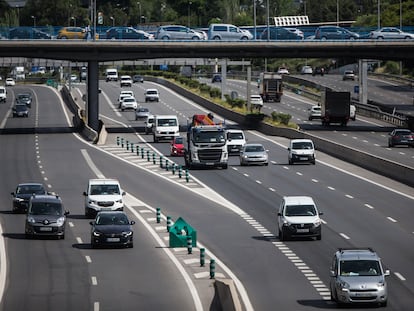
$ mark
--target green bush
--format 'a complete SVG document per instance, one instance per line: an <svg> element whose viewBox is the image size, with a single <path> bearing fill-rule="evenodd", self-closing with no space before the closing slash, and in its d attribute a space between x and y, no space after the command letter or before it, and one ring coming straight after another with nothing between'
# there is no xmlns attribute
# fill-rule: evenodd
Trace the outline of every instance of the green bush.
<svg viewBox="0 0 414 311"><path fill-rule="evenodd" d="M215 98L221 98L221 93L220 89L216 88L211 88L210 91L210 97Z"/></svg>
<svg viewBox="0 0 414 311"><path fill-rule="evenodd" d="M245 100L237 98L236 99L232 99L228 94L223 95L225 96L226 101L232 108L236 107L240 108L244 107L246 103Z"/></svg>
<svg viewBox="0 0 414 311"><path fill-rule="evenodd" d="M290 114L286 114L282 113L273 112L271 113L272 119L272 121L278 123L283 124L287 126L289 123L292 116Z"/></svg>

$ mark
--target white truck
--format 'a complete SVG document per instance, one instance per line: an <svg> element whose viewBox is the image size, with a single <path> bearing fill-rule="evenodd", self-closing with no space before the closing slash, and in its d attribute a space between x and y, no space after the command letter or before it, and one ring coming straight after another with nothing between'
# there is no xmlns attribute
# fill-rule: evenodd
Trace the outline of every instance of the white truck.
<svg viewBox="0 0 414 311"><path fill-rule="evenodd" d="M25 70L24 66L18 66L14 67L11 73L12 77L14 77L15 80L24 80L25 78Z"/></svg>
<svg viewBox="0 0 414 311"><path fill-rule="evenodd" d="M113 81L118 81L118 70L114 68L109 68L107 69L106 70L106 82Z"/></svg>
<svg viewBox="0 0 414 311"><path fill-rule="evenodd" d="M274 72L262 72L259 79L258 83L259 93L262 98L264 102L280 102L283 92L282 76Z"/></svg>
<svg viewBox="0 0 414 311"><path fill-rule="evenodd" d="M224 169L228 169L228 154L226 140L226 134L225 127L221 124L216 124L209 115L197 114L192 117L192 122L188 126L186 146L184 152L185 163L186 167L190 169L194 167L220 167Z"/></svg>

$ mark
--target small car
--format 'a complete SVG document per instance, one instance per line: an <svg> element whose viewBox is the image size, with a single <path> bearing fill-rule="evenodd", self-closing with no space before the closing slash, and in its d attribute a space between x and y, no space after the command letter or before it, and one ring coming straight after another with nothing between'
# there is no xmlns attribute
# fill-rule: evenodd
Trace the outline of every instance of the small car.
<svg viewBox="0 0 414 311"><path fill-rule="evenodd" d="M285 67L279 67L277 73L277 74L284 75L282 74L288 75L290 74L288 69Z"/></svg>
<svg viewBox="0 0 414 311"><path fill-rule="evenodd" d="M29 112L28 108L26 104L16 104L13 108L12 107L13 117L27 117L29 116Z"/></svg>
<svg viewBox="0 0 414 311"><path fill-rule="evenodd" d="M22 104L26 104L29 108L31 107L32 97L30 93L19 93L21 94L17 94L16 99L16 103Z"/></svg>
<svg viewBox="0 0 414 311"><path fill-rule="evenodd" d="M302 75L307 74L313 74L313 70L311 66L303 66L301 69L301 73Z"/></svg>
<svg viewBox="0 0 414 311"><path fill-rule="evenodd" d="M308 196L284 196L280 205L277 215L277 220L279 239L283 241L296 237L299 238L316 238L317 240L321 240L321 220L319 216L323 214L323 213L319 211L313 199Z"/></svg>
<svg viewBox="0 0 414 311"><path fill-rule="evenodd" d="M159 93L157 89L147 89L145 92L145 102L153 101L158 102L159 102Z"/></svg>
<svg viewBox="0 0 414 311"><path fill-rule="evenodd" d="M152 132L152 130L154 122L154 117L153 115L149 115L146 120L145 123L145 133L148 134Z"/></svg>
<svg viewBox="0 0 414 311"><path fill-rule="evenodd" d="M325 68L323 67L315 67L312 72L313 77L314 76L319 75L324 76L325 72Z"/></svg>
<svg viewBox="0 0 414 311"><path fill-rule="evenodd" d="M130 96L125 98L124 98L121 103L121 111L127 110L130 109L136 110L138 106L138 105L134 97Z"/></svg>
<svg viewBox="0 0 414 311"><path fill-rule="evenodd" d="M132 248L133 246L133 231L131 226L135 224L135 221L130 221L125 213L121 211L101 211L97 213L94 221L90 221L91 229L91 244L92 248L96 248L100 246L122 246Z"/></svg>
<svg viewBox="0 0 414 311"><path fill-rule="evenodd" d="M13 198L12 209L13 213L26 212L28 208L29 204L29 200L32 195L36 195L47 194L47 191L42 183L21 183L16 186L15 192L10 192Z"/></svg>
<svg viewBox="0 0 414 311"><path fill-rule="evenodd" d="M138 30L131 27L112 27L106 31L106 39L111 40L154 40L154 35L146 32L142 30Z"/></svg>
<svg viewBox="0 0 414 311"><path fill-rule="evenodd" d="M219 74L214 74L212 78L212 83L218 82L221 83L222 81L221 75Z"/></svg>
<svg viewBox="0 0 414 311"><path fill-rule="evenodd" d="M353 70L345 70L342 78L343 81L348 80L355 80L355 74Z"/></svg>
<svg viewBox="0 0 414 311"><path fill-rule="evenodd" d="M123 87L123 86L132 87L133 81L131 77L132 76L126 75L122 75L120 78L120 86Z"/></svg>
<svg viewBox="0 0 414 311"><path fill-rule="evenodd" d="M263 101L262 97L258 94L252 94L250 97L250 103L253 108L260 109L263 107Z"/></svg>
<svg viewBox="0 0 414 311"><path fill-rule="evenodd" d="M146 119L147 119L150 114L150 112L148 108L144 107L139 107L135 112L135 120Z"/></svg>
<svg viewBox="0 0 414 311"><path fill-rule="evenodd" d="M26 238L31 238L37 236L54 236L61 239L65 239L66 216L70 213L64 209L64 207L61 198L56 195L47 194L45 195L33 195L30 199L26 217L25 232Z"/></svg>
<svg viewBox="0 0 414 311"><path fill-rule="evenodd" d="M314 119L320 119L321 117L321 107L318 105L313 105L309 110L308 120L311 121Z"/></svg>
<svg viewBox="0 0 414 311"><path fill-rule="evenodd" d="M174 137L171 143L170 154L172 156L184 156L184 141L183 137L179 136L175 137Z"/></svg>
<svg viewBox="0 0 414 311"><path fill-rule="evenodd" d="M84 39L86 35L86 31L84 28L80 27L64 27L58 30L57 39Z"/></svg>
<svg viewBox="0 0 414 311"><path fill-rule="evenodd" d="M397 145L404 145L414 147L414 133L413 133L408 129L395 129L390 133L389 134L388 143L388 147L393 147Z"/></svg>
<svg viewBox="0 0 414 311"><path fill-rule="evenodd" d="M369 34L369 38L374 39L380 40L389 39L410 40L414 39L414 34L412 33L404 32L401 30L395 27L383 27L383 28L373 31L372 30Z"/></svg>
<svg viewBox="0 0 414 311"><path fill-rule="evenodd" d="M144 81L144 80L143 76L139 75L135 75L132 77L133 83L140 82L138 83L143 83Z"/></svg>
<svg viewBox="0 0 414 311"><path fill-rule="evenodd" d="M288 161L290 165L294 164L296 162L309 162L314 165L316 164L315 153L315 148L312 140L308 139L293 139L289 141L288 154Z"/></svg>
<svg viewBox="0 0 414 311"><path fill-rule="evenodd" d="M240 165L243 166L253 164L265 165L266 167L268 164L268 152L264 147L262 144L256 143L249 143L244 145L240 152Z"/></svg>
<svg viewBox="0 0 414 311"><path fill-rule="evenodd" d="M246 137L242 129L229 129L227 131L226 129L227 146L227 150L229 155L236 154L234 155L239 155L242 149L246 143Z"/></svg>
<svg viewBox="0 0 414 311"><path fill-rule="evenodd" d="M13 78L6 78L5 83L6 86L15 86L16 83L15 82Z"/></svg>

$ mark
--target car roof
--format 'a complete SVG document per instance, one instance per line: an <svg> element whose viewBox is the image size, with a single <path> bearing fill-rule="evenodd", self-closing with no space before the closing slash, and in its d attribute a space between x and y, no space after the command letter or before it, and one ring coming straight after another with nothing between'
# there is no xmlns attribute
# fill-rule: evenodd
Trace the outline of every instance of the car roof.
<svg viewBox="0 0 414 311"><path fill-rule="evenodd" d="M315 204L312 198L308 196L284 196L283 198L287 206L288 205L315 205Z"/></svg>
<svg viewBox="0 0 414 311"><path fill-rule="evenodd" d="M43 187L45 186L41 183L21 183L17 185L20 186L32 186L37 185L35 186L39 185Z"/></svg>
<svg viewBox="0 0 414 311"><path fill-rule="evenodd" d="M312 143L314 142L310 139L291 139L292 144L294 142L312 142Z"/></svg>
<svg viewBox="0 0 414 311"><path fill-rule="evenodd" d="M46 201L60 203L62 202L59 196L58 195L46 194L43 194L39 195L34 195L31 197L31 201L35 202L40 201Z"/></svg>
<svg viewBox="0 0 414 311"><path fill-rule="evenodd" d="M368 260L379 259L378 255L377 254L373 249L369 248L363 248L347 249L343 249L339 248L337 252L337 255L340 260Z"/></svg>
<svg viewBox="0 0 414 311"><path fill-rule="evenodd" d="M151 89L146 89L146 92L151 91L157 91L158 93L158 90L154 88L149 88Z"/></svg>
<svg viewBox="0 0 414 311"><path fill-rule="evenodd" d="M115 179L90 179L89 182L89 184L94 185L111 184L119 184L119 181Z"/></svg>

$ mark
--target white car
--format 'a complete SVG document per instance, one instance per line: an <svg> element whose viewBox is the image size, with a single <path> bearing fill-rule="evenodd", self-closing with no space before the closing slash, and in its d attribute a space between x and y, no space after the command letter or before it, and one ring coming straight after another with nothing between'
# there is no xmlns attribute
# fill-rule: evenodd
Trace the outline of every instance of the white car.
<svg viewBox="0 0 414 311"><path fill-rule="evenodd" d="M321 240L321 220L319 216L323 214L318 209L313 199L308 196L285 196L282 200L277 215L277 219L279 239L282 241L295 237L300 238L311 238L315 237L317 240Z"/></svg>
<svg viewBox="0 0 414 311"><path fill-rule="evenodd" d="M131 76L127 75L122 75L120 79L120 86L123 87L123 86L132 87L133 81Z"/></svg>
<svg viewBox="0 0 414 311"><path fill-rule="evenodd" d="M159 100L159 93L157 89L147 89L145 92L145 102L151 101L155 101L158 102Z"/></svg>
<svg viewBox="0 0 414 311"><path fill-rule="evenodd" d="M263 100L261 96L257 94L252 94L250 97L250 103L253 108L255 108L259 109L263 107Z"/></svg>
<svg viewBox="0 0 414 311"><path fill-rule="evenodd" d="M321 107L318 105L313 105L309 110L309 114L308 118L311 122L314 119L320 119L321 117Z"/></svg>
<svg viewBox="0 0 414 311"><path fill-rule="evenodd" d="M124 98L129 97L133 97L135 98L133 91L121 91L120 96L119 94L118 101L119 105L118 107L120 110L121 106L121 102L122 102Z"/></svg>
<svg viewBox="0 0 414 311"><path fill-rule="evenodd" d="M130 109L135 110L138 108L138 105L134 97L130 96L126 97L121 101L121 109L122 111Z"/></svg>
<svg viewBox="0 0 414 311"><path fill-rule="evenodd" d="M414 34L401 31L400 29L393 27L384 27L380 29L375 31L371 31L368 38L381 40L386 39L394 39L407 40L414 39Z"/></svg>
<svg viewBox="0 0 414 311"><path fill-rule="evenodd" d="M7 78L5 81L5 85L8 86L15 86L15 82L13 78Z"/></svg>
<svg viewBox="0 0 414 311"><path fill-rule="evenodd" d="M304 35L303 31L299 30L301 29L295 28L285 27L285 29L291 32L296 34L303 39L304 39Z"/></svg>
<svg viewBox="0 0 414 311"><path fill-rule="evenodd" d="M317 163L316 162L315 155L315 148L312 140L308 139L293 139L289 141L288 154L288 160L289 164L293 164L296 162L309 162L313 164Z"/></svg>
<svg viewBox="0 0 414 311"><path fill-rule="evenodd" d="M303 66L301 70L301 74L313 74L313 70L311 66Z"/></svg>
<svg viewBox="0 0 414 311"><path fill-rule="evenodd" d="M229 155L232 154L240 154L240 152L246 143L246 139L245 135L243 131L239 129L228 129L226 132L227 143L227 147Z"/></svg>
<svg viewBox="0 0 414 311"><path fill-rule="evenodd" d="M283 67L279 67L278 71L276 72L281 75L282 75L284 74L289 75L289 70L287 68Z"/></svg>
<svg viewBox="0 0 414 311"><path fill-rule="evenodd" d="M115 179L90 179L88 183L86 191L82 193L85 197L85 216L89 217L93 217L100 211L106 210L113 211L122 211L124 208L123 197L126 193L122 190L119 182Z"/></svg>

